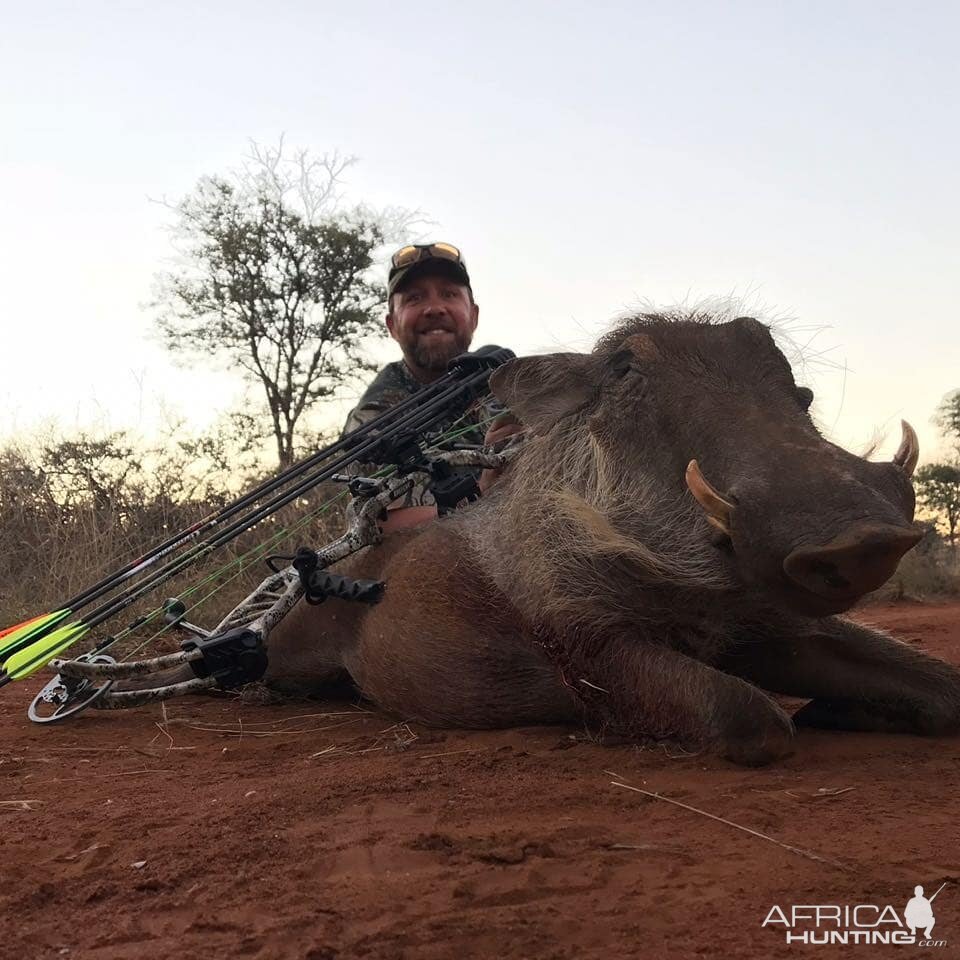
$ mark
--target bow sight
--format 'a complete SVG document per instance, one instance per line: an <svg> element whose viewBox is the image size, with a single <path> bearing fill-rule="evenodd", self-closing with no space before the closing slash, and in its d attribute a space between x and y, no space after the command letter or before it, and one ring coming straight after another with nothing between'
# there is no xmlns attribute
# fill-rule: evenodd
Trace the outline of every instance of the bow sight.
<svg viewBox="0 0 960 960"><path fill-rule="evenodd" d="M40 691L29 708L30 719L41 723L59 721L90 706L105 709L127 707L209 688L232 689L263 677L267 664L265 642L271 630L303 596L315 604L331 597L374 603L382 596L384 584L329 574L326 567L382 539L379 523L388 505L414 488L413 474L427 475L440 514L480 495L473 475L455 471L456 467L504 467L514 451L499 453L478 446L443 451L438 428L465 414L472 404L487 393L490 372L514 355L504 348L489 346L455 357L444 376L327 447L297 463L226 506L160 544L51 612L0 632L0 685L25 678L49 663L59 674ZM176 575L327 480L346 483L351 496L345 534L320 549L300 548L294 557L268 558L271 574L210 631L186 621L187 605L175 598L96 643L91 651L70 660L58 655ZM119 640L161 615L167 626L188 634L179 652L149 659L118 661L104 652ZM340 473L355 464L377 464L391 469L387 475L369 478ZM191 680L166 683L157 674L188 663L194 675ZM137 678L136 689L112 690L115 682ZM75 620L77 611L102 600L100 605ZM281 569L276 559L293 561Z"/></svg>

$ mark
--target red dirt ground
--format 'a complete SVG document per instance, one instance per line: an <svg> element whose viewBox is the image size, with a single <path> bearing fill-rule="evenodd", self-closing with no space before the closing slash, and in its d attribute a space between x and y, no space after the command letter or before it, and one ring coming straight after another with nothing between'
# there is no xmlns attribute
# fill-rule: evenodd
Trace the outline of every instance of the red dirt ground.
<svg viewBox="0 0 960 960"><path fill-rule="evenodd" d="M773 904L893 904L900 914L916 883L929 894L947 882L935 905L939 948L901 947L898 951L960 957L960 838L957 825L960 741L803 731L794 756L768 769L743 770L710 756L682 756L666 749L595 745L578 730L542 728L480 733L432 731L345 704L254 706L227 699L185 699L125 713L88 712L74 721L42 728L26 721L25 709L38 684L30 680L0 693L0 957L8 958L265 958L420 960L708 957L837 956L883 957L895 946L785 946L783 929L760 926ZM960 604L871 607L861 616L936 654L960 664ZM822 862L686 809L611 784L619 778L834 861Z"/></svg>

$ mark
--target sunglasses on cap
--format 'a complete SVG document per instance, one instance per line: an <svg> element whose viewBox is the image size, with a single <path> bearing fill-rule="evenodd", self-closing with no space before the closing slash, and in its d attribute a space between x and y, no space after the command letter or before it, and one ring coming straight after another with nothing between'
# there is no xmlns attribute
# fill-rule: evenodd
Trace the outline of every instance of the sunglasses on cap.
<svg viewBox="0 0 960 960"><path fill-rule="evenodd" d="M441 242L423 245L417 244L406 245L392 255L391 262L392 269L401 269L409 267L425 259L436 258L443 259L462 264L462 258L460 250L451 244Z"/></svg>

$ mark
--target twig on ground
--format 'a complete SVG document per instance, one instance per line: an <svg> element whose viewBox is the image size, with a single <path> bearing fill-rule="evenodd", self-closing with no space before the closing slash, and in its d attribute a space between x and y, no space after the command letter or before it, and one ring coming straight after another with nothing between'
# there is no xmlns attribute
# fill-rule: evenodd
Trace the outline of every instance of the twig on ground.
<svg viewBox="0 0 960 960"><path fill-rule="evenodd" d="M775 844L789 851L807 858L830 865L842 870L848 870L845 866L839 862L810 851L785 843L760 832L692 806L654 792L649 791L618 781L611 781L611 785L624 788L644 795L654 799L664 801L713 820L717 821L754 836Z"/></svg>
<svg viewBox="0 0 960 960"><path fill-rule="evenodd" d="M30 811L34 809L33 805L40 805L44 801L36 799L23 799L19 800L10 800L0 801L0 807L10 807L21 810Z"/></svg>
<svg viewBox="0 0 960 960"><path fill-rule="evenodd" d="M147 769L132 771L126 771L110 774L91 775L86 777L59 778L44 782L44 784L54 784L68 782L87 782L91 780L108 779L125 776L174 772L166 768L161 769Z"/></svg>
<svg viewBox="0 0 960 960"><path fill-rule="evenodd" d="M407 722L401 722L387 729L382 733L393 733L394 740L392 744L385 745L384 749L389 750L402 751L406 749L420 737L412 730Z"/></svg>
<svg viewBox="0 0 960 960"><path fill-rule="evenodd" d="M359 756L373 752L400 752L405 750L419 738L407 722L400 722L389 727L372 736L361 735L341 744L334 745L311 755L311 759L322 756L332 757ZM365 742L371 745L362 747ZM392 734L391 738L387 738L387 734Z"/></svg>
<svg viewBox="0 0 960 960"><path fill-rule="evenodd" d="M622 850L630 850L635 851L644 850L669 852L665 847L654 844L640 844L618 843L600 845L605 849L613 851Z"/></svg>
<svg viewBox="0 0 960 960"><path fill-rule="evenodd" d="M325 718L347 716L355 716L358 714L370 714L370 711L357 708L349 710L328 712L314 713L261 721L247 721L247 727L262 725L269 725L287 723L296 720L319 718Z"/></svg>
<svg viewBox="0 0 960 960"><path fill-rule="evenodd" d="M159 722L155 722L155 724L161 733L166 736L169 742L167 750L174 746L174 741L168 730L166 729L166 725ZM151 743L154 741L152 739Z"/></svg>
<svg viewBox="0 0 960 960"><path fill-rule="evenodd" d="M329 718L347 716L360 718L370 714L370 710L353 709L344 711L335 711L297 715L268 720L256 721L246 720L245 729L249 734L249 728L257 726L272 726L298 720L317 718ZM171 717L168 722L172 724L178 724L190 727L208 726L212 724L205 722L202 716L185 716L181 717Z"/></svg>
<svg viewBox="0 0 960 960"><path fill-rule="evenodd" d="M160 701L162 721L155 721L155 725L158 729L169 741L167 749L171 749L174 745L174 741L168 729L170 719L168 715L165 701ZM159 734L152 738L148 745L152 745L158 738Z"/></svg>
<svg viewBox="0 0 960 960"><path fill-rule="evenodd" d="M855 787L847 787L845 788L819 788L815 793L803 794L788 790L784 790L784 793L794 799L803 800L810 800L833 799L856 789Z"/></svg>
<svg viewBox="0 0 960 960"><path fill-rule="evenodd" d="M246 729L242 725L238 728L221 726L203 726L192 724L187 724L187 728L200 731L225 734L237 736L241 739L245 736L260 738L282 736L298 736L337 728L358 722L358 718L337 723L295 730L251 731L248 724Z"/></svg>

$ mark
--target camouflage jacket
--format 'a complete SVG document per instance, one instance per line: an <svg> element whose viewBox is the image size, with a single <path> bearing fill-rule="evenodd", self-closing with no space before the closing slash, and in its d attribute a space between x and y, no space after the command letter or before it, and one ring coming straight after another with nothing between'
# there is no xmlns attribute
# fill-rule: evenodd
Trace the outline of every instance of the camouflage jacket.
<svg viewBox="0 0 960 960"><path fill-rule="evenodd" d="M361 397L358 404L347 417L341 435L345 435L418 392L423 387L412 375L404 362L400 360L387 365L380 371ZM465 415L460 425L464 427L471 424L471 429L456 439L458 443L482 445L488 421L503 411L503 407L492 397ZM433 496L428 489L428 481L424 479L416 485L402 502L402 506L426 506L435 504ZM375 465L355 464L349 472L363 475L372 473L380 468ZM450 427L458 417L451 416L434 427L431 431L441 431ZM479 470L464 470L479 475Z"/></svg>

